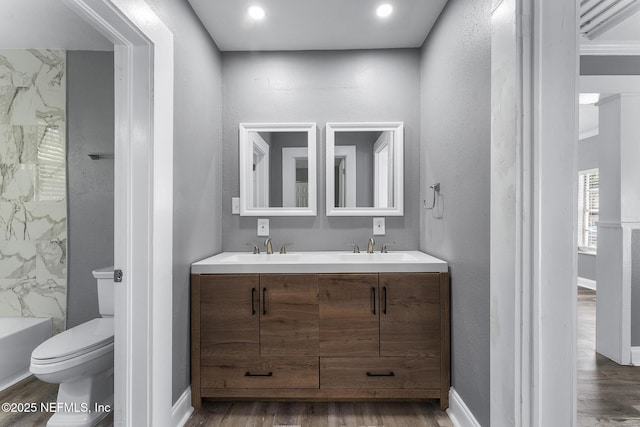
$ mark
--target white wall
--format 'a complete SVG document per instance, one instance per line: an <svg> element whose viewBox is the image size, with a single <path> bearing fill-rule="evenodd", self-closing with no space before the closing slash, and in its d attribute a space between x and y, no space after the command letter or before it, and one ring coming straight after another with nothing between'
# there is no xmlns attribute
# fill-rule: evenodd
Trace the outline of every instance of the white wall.
<svg viewBox="0 0 640 427"><path fill-rule="evenodd" d="M450 0L443 11L422 48L421 67L421 154L420 199L431 199L429 185L440 181L442 198L440 202L442 218L434 218L431 211L421 210L420 249L450 262L452 284L451 295L452 385L482 425L490 426L489 327L489 271L490 159L491 97L490 24L491 2L487 0Z"/></svg>

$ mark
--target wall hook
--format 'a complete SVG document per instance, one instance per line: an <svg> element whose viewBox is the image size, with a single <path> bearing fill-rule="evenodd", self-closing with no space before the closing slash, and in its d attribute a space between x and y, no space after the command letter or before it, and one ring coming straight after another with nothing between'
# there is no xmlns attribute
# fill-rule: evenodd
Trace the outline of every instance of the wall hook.
<svg viewBox="0 0 640 427"><path fill-rule="evenodd" d="M427 210L431 210L435 208L437 195L440 191L440 183L436 183L428 187L433 190L433 197L432 206L427 206L426 201L427 200L423 200L423 208Z"/></svg>

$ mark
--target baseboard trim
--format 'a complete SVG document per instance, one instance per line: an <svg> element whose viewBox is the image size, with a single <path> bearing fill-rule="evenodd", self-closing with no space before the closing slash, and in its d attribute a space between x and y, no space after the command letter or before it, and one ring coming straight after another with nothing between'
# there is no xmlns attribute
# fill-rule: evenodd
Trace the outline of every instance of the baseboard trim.
<svg viewBox="0 0 640 427"><path fill-rule="evenodd" d="M631 365L636 366L640 366L640 346L632 346L631 349Z"/></svg>
<svg viewBox="0 0 640 427"><path fill-rule="evenodd" d="M596 291L596 281L594 280L578 277L578 286Z"/></svg>
<svg viewBox="0 0 640 427"><path fill-rule="evenodd" d="M187 421L191 415L194 409L191 405L191 389L189 386L183 393L180 397L175 403L172 408L172 421L171 425L178 427L182 427Z"/></svg>
<svg viewBox="0 0 640 427"><path fill-rule="evenodd" d="M449 392L449 408L447 409L447 413L452 422L455 427L481 427L480 423L475 418L473 414L452 386Z"/></svg>

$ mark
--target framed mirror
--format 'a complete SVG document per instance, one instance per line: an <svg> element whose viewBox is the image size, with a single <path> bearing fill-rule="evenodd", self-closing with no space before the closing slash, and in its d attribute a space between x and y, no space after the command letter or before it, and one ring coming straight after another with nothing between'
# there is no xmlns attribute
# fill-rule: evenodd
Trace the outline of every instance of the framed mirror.
<svg viewBox="0 0 640 427"><path fill-rule="evenodd" d="M315 216L317 212L316 193L317 189L316 166L316 123L277 123L273 124L253 123L240 123L239 128L240 216Z"/></svg>
<svg viewBox="0 0 640 427"><path fill-rule="evenodd" d="M404 142L402 122L377 122L373 123L326 123L326 216L403 216L403 146Z"/></svg>

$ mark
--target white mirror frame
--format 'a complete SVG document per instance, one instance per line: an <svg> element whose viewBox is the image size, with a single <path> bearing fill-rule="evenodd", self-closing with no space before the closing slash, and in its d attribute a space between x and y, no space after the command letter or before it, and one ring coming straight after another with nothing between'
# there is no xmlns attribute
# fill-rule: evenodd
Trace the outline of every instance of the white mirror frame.
<svg viewBox="0 0 640 427"><path fill-rule="evenodd" d="M348 123L335 122L326 124L326 216L400 216L404 214L403 204L404 188L403 184L404 176L403 162L404 156L404 145L403 122L370 122ZM336 147L335 142L335 132L357 132L359 131L392 131L394 139L392 158L393 158L394 179L393 196L393 207L386 208L364 207L335 207L335 186L334 167Z"/></svg>
<svg viewBox="0 0 640 427"><path fill-rule="evenodd" d="M316 135L316 123L239 123L239 171L240 193L240 216L317 216L317 210ZM307 132L308 174L308 207L301 208L291 207L252 207L251 199L254 191L253 184L250 174L252 170L253 150L248 132Z"/></svg>

